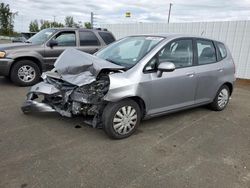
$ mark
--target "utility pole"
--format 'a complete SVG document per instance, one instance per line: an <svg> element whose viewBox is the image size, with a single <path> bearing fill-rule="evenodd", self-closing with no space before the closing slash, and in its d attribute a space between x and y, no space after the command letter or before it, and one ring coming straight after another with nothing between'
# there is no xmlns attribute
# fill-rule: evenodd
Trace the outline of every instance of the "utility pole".
<svg viewBox="0 0 250 188"><path fill-rule="evenodd" d="M169 9L168 20L168 24L170 21L171 9L172 5L174 4L170 3L169 5Z"/></svg>
<svg viewBox="0 0 250 188"><path fill-rule="evenodd" d="M54 17L54 22L55 24L55 20L56 16L52 16Z"/></svg>
<svg viewBox="0 0 250 188"><path fill-rule="evenodd" d="M95 13L91 12L91 26L92 30L94 26L94 14Z"/></svg>

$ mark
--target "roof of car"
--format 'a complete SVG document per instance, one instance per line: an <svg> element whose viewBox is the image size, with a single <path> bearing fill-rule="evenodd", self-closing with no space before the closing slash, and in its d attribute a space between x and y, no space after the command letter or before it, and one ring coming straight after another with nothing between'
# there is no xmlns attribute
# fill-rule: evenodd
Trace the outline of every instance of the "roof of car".
<svg viewBox="0 0 250 188"><path fill-rule="evenodd" d="M172 38L178 38L182 37L183 38L187 37L198 38L211 40L215 41L219 41L218 40L211 38L206 37L197 35L186 34L176 33L157 33L155 34L145 34L131 35L134 36L142 36L157 37Z"/></svg>
<svg viewBox="0 0 250 188"><path fill-rule="evenodd" d="M61 31L70 30L74 31L72 30L86 31L96 31L107 32L111 32L105 29L99 28L90 29L84 28L67 27L63 27L61 28L50 28L53 29L60 30Z"/></svg>

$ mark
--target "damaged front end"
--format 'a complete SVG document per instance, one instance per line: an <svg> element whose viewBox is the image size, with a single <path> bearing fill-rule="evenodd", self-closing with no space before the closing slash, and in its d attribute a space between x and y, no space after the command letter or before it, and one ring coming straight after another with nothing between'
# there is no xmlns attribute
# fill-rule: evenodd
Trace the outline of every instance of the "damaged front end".
<svg viewBox="0 0 250 188"><path fill-rule="evenodd" d="M97 127L101 126L101 114L106 104L104 97L109 90L110 81L109 78L109 74L121 71L124 68L93 56L73 49L68 49L58 59L55 64L55 69L42 75L43 81L33 86L27 94L27 98L22 107L22 111L25 113L34 112L58 112L63 116L70 117L80 115L86 116L85 122L92 125L93 127ZM75 62L71 62L73 58Z"/></svg>

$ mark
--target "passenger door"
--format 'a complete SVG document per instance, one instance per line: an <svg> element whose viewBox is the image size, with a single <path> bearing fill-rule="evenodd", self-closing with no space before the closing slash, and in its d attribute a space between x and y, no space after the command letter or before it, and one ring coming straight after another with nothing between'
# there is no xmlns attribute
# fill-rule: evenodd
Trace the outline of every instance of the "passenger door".
<svg viewBox="0 0 250 188"><path fill-rule="evenodd" d="M64 31L55 35L51 40L53 40L57 42L58 43L56 46L50 47L49 42L45 45L45 55L44 53L45 62L47 66L48 69L53 68L54 63L60 54L66 49L70 47L72 47L76 48L77 44L76 43L76 35L75 31Z"/></svg>
<svg viewBox="0 0 250 188"><path fill-rule="evenodd" d="M195 42L197 61L196 72L198 81L196 94L195 101L196 104L209 102L209 101L213 100L214 97L217 92L218 88L221 83L220 78L222 78L224 73L222 60L218 62L216 54L216 49L214 44L213 41L209 40L201 39L196 39Z"/></svg>
<svg viewBox="0 0 250 188"><path fill-rule="evenodd" d="M94 32L90 31L79 31L79 34L80 44L78 48L80 50L87 53L93 54L98 51L101 47L101 44L99 40L95 34Z"/></svg>
<svg viewBox="0 0 250 188"><path fill-rule="evenodd" d="M147 81L143 83L145 91L149 94L149 101L150 101L148 114L157 114L172 110L178 109L184 107L194 104L194 100L197 83L197 79L193 65L194 61L193 50L193 40L190 38L186 39L180 39L170 42L146 65L145 70L145 77ZM175 64L176 68L173 72L164 72L161 77L157 77L156 73L158 64L163 62L171 62Z"/></svg>

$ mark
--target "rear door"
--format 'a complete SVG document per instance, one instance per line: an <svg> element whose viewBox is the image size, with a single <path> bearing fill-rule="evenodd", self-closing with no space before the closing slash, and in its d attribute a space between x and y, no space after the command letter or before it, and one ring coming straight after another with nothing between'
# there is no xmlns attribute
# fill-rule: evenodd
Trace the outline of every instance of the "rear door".
<svg viewBox="0 0 250 188"><path fill-rule="evenodd" d="M84 52L88 53L93 54L98 51L101 47L101 43L95 33L91 31L79 31L79 37L80 43L78 47L78 49Z"/></svg>
<svg viewBox="0 0 250 188"><path fill-rule="evenodd" d="M196 39L195 42L195 46L196 50L195 51L197 60L196 63L196 72L198 81L195 99L195 103L197 104L207 102L213 100L218 88L221 83L220 78L222 78L224 73L223 65L222 61L218 61L218 59L215 45L213 41L212 40L200 39Z"/></svg>
<svg viewBox="0 0 250 188"><path fill-rule="evenodd" d="M56 46L50 47L48 41L46 45L45 46L45 55L44 53L45 62L47 66L48 69L53 68L54 63L59 55L66 49L69 48L76 48L77 44L76 41L76 32L74 31L63 31L58 33L50 40L54 40L57 41L58 45Z"/></svg>

